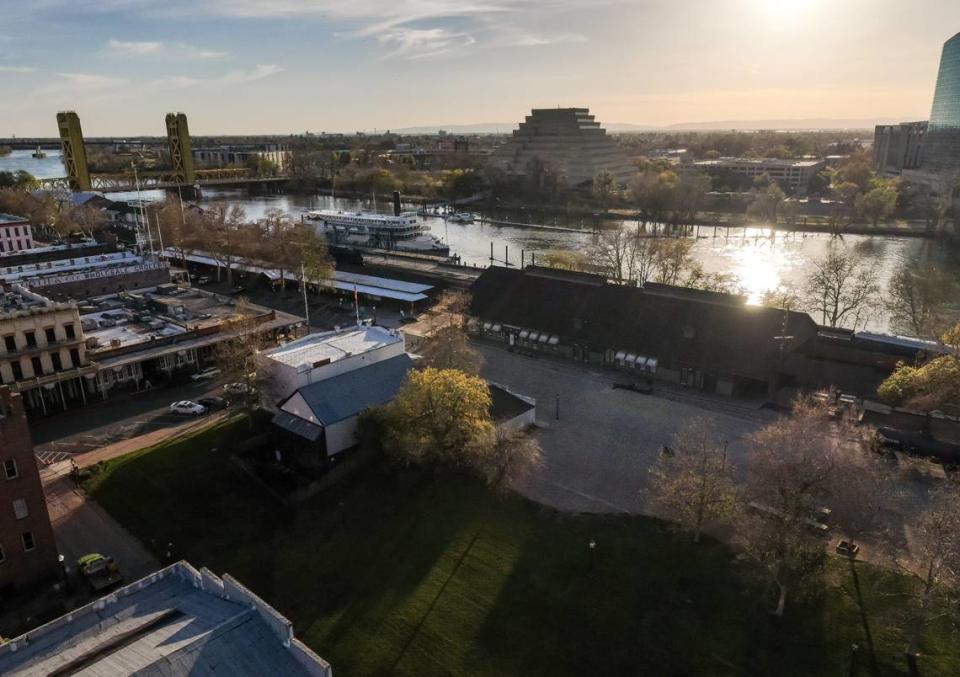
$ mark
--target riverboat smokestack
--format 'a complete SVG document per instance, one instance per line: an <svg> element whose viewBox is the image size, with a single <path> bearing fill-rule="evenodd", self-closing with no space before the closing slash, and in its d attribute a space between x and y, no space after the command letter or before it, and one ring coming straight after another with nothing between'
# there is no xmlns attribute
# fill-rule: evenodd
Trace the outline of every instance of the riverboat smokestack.
<svg viewBox="0 0 960 677"><path fill-rule="evenodd" d="M399 191L393 191L393 200L394 216L401 216L401 195Z"/></svg>

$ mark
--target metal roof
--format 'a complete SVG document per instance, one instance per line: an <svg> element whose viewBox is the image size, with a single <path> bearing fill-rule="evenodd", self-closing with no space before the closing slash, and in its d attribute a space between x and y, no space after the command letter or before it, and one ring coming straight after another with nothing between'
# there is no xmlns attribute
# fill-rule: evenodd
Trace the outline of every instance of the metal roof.
<svg viewBox="0 0 960 677"><path fill-rule="evenodd" d="M375 325L367 327L358 327L348 330L311 334L264 352L265 357L290 366L298 367L304 364L310 365L323 360L334 362L347 357L364 353L401 342L402 338L389 330Z"/></svg>
<svg viewBox="0 0 960 677"><path fill-rule="evenodd" d="M272 418L272 423L277 426L312 442L318 441L323 434L323 427L284 411L280 411Z"/></svg>
<svg viewBox="0 0 960 677"><path fill-rule="evenodd" d="M367 409L384 404L392 400L404 381L407 373L413 366L413 360L406 353L302 387L296 391L304 400L318 422L327 426L359 414ZM283 411L287 403L279 407Z"/></svg>
<svg viewBox="0 0 960 677"><path fill-rule="evenodd" d="M162 677L230 675L330 675L330 666L293 637L290 622L229 576L220 579L205 569L198 571L185 562L180 562L124 587L0 646L0 674L23 676L69 674L98 676L135 674Z"/></svg>

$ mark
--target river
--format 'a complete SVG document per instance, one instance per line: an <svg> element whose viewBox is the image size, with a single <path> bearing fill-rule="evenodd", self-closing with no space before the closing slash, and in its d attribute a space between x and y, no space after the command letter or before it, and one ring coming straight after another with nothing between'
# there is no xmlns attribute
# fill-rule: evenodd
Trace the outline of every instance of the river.
<svg viewBox="0 0 960 677"><path fill-rule="evenodd" d="M751 303L758 303L765 293L779 288L800 286L814 261L823 257L833 239L831 235L779 232L772 236L770 228L756 227L724 229L701 228L691 253L707 272L733 274ZM492 242L496 262L502 265L507 255L511 264L519 264L522 253L528 262L532 255L554 249L587 250L598 237L591 231L578 232L554 231L484 223L462 224L449 223L438 217L424 217L434 235L448 243L452 253L459 255L465 264L489 265ZM886 289L893 272L904 263L929 260L944 262L947 258L941 244L921 239L852 235L843 238L844 243L865 258L882 289ZM333 208L345 210L373 209L372 201L289 194L251 196L242 190L205 189L200 205L223 201L243 205L250 220L259 219L268 209L277 208L296 217L308 210ZM65 175L58 151L49 151L46 159L31 158L31 151L13 151L10 155L0 158L0 171L24 169L41 178ZM868 321L867 328L877 331L889 331L886 313L878 313ZM143 191L142 198L163 200L163 191ZM111 194L116 199L136 198L136 194ZM955 257L950 265L960 274ZM634 228L637 224L627 222L623 227ZM378 204L380 210L388 209L388 205Z"/></svg>

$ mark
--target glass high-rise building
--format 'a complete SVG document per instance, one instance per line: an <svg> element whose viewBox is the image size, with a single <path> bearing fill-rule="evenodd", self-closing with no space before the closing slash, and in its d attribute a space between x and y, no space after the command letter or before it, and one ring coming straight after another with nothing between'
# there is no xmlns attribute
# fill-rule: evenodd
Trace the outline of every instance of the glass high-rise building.
<svg viewBox="0 0 960 677"><path fill-rule="evenodd" d="M960 169L960 33L944 43L929 125L924 145L924 168L937 169Z"/></svg>

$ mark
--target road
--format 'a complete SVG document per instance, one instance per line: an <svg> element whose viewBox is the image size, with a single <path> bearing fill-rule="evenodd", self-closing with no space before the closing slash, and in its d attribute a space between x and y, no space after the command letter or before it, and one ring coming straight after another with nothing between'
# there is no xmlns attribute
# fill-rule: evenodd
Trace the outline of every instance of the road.
<svg viewBox="0 0 960 677"><path fill-rule="evenodd" d="M82 454L112 443L181 424L185 421L185 416L169 413L169 404L179 400L195 400L210 395L222 395L222 381L208 381L200 383L191 382L173 387L158 387L121 396L116 395L111 399L31 421L30 426L37 456L45 463L61 461L74 454Z"/></svg>

